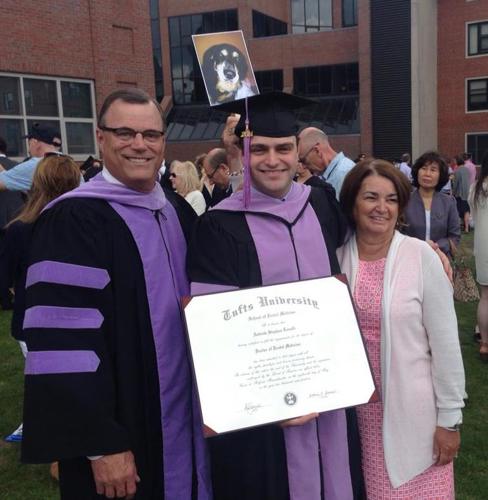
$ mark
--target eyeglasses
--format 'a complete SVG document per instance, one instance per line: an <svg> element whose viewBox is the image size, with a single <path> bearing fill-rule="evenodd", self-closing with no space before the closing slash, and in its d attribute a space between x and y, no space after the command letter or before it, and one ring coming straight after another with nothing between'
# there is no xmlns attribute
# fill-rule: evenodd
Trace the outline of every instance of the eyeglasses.
<svg viewBox="0 0 488 500"><path fill-rule="evenodd" d="M149 143L157 143L164 135L163 131L149 129L147 130L139 131L126 127L114 128L103 126L99 126L99 130L110 132L114 134L118 139L124 142L128 142L134 140L137 134L141 133L144 142Z"/></svg>
<svg viewBox="0 0 488 500"><path fill-rule="evenodd" d="M307 152L303 156L299 158L299 162L300 162L304 165L306 165L307 162L306 161L307 156L309 155L318 144L319 143L315 143L311 148L309 148Z"/></svg>
<svg viewBox="0 0 488 500"><path fill-rule="evenodd" d="M211 174L207 174L207 179L212 180L219 167L218 167L214 169Z"/></svg>

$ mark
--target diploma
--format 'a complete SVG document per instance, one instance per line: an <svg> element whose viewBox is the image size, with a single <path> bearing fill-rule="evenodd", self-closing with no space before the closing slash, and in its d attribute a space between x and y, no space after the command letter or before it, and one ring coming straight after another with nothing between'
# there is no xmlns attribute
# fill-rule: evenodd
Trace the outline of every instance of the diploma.
<svg viewBox="0 0 488 500"><path fill-rule="evenodd" d="M208 433L223 433L292 418L316 412L321 412L363 404L375 398L375 386L365 348L345 276L331 277L203 295L191 298L184 310L192 360L204 425Z"/></svg>

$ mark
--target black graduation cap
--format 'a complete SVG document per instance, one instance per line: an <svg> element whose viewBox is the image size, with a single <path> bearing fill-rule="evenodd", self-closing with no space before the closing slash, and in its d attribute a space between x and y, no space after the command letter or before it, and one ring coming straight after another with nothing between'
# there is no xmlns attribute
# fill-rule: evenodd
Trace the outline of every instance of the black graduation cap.
<svg viewBox="0 0 488 500"><path fill-rule="evenodd" d="M298 131L298 127L296 117L294 111L301 108L315 104L315 101L278 91L275 91L252 96L247 98L247 115L249 119L249 128L253 135L272 137L287 137L295 135ZM239 113L241 116L234 133L240 138L242 132L246 129L245 121L246 117L246 99L240 99L220 105L218 109L230 112Z"/></svg>

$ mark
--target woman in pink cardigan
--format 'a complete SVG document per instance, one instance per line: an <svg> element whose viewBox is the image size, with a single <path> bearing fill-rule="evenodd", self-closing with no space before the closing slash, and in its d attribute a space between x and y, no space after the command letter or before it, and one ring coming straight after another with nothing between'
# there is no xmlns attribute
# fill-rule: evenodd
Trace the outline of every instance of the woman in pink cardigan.
<svg viewBox="0 0 488 500"><path fill-rule="evenodd" d="M368 499L454 499L453 462L460 444L459 426L462 420L464 377L451 285L435 252L426 242L400 234L397 230L409 198L410 188L407 179L389 163L381 160L365 160L350 171L343 184L340 200L354 233L338 253L341 268L348 276L381 401L358 408L364 474Z"/></svg>

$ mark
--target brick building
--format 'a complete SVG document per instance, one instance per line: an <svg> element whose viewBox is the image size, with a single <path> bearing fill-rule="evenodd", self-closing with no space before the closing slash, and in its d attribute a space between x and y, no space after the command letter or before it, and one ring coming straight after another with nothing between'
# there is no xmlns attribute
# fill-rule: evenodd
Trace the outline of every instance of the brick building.
<svg viewBox="0 0 488 500"><path fill-rule="evenodd" d="M160 99L168 116L168 158L190 158L217 145L225 116L209 106L191 41L191 34L242 29L261 91L280 89L317 99L317 107L297 115L301 124L313 124L326 130L335 148L354 158L361 151L394 160L407 150L415 156L432 147L452 155L468 149L479 161L482 149L488 149L488 127L484 121L488 107L488 4L487 0L291 0L138 0L3 0L2 22L13 29L0 31L0 134L9 140L11 157L25 156L25 143L20 138L32 121L48 120L60 126L66 151L79 159L98 153L94 139L95 113L105 95L116 87L131 85L141 87Z"/></svg>
<svg viewBox="0 0 488 500"><path fill-rule="evenodd" d="M2 27L0 34L0 135L8 140L10 157L22 158L27 154L26 143L21 137L32 122L45 121L59 127L63 141L63 149L77 159L84 159L90 154L98 154L95 139L96 110L107 93L120 86L135 85L154 93L154 84L149 14L149 8L140 8L141 2L136 0L1 0Z"/></svg>

